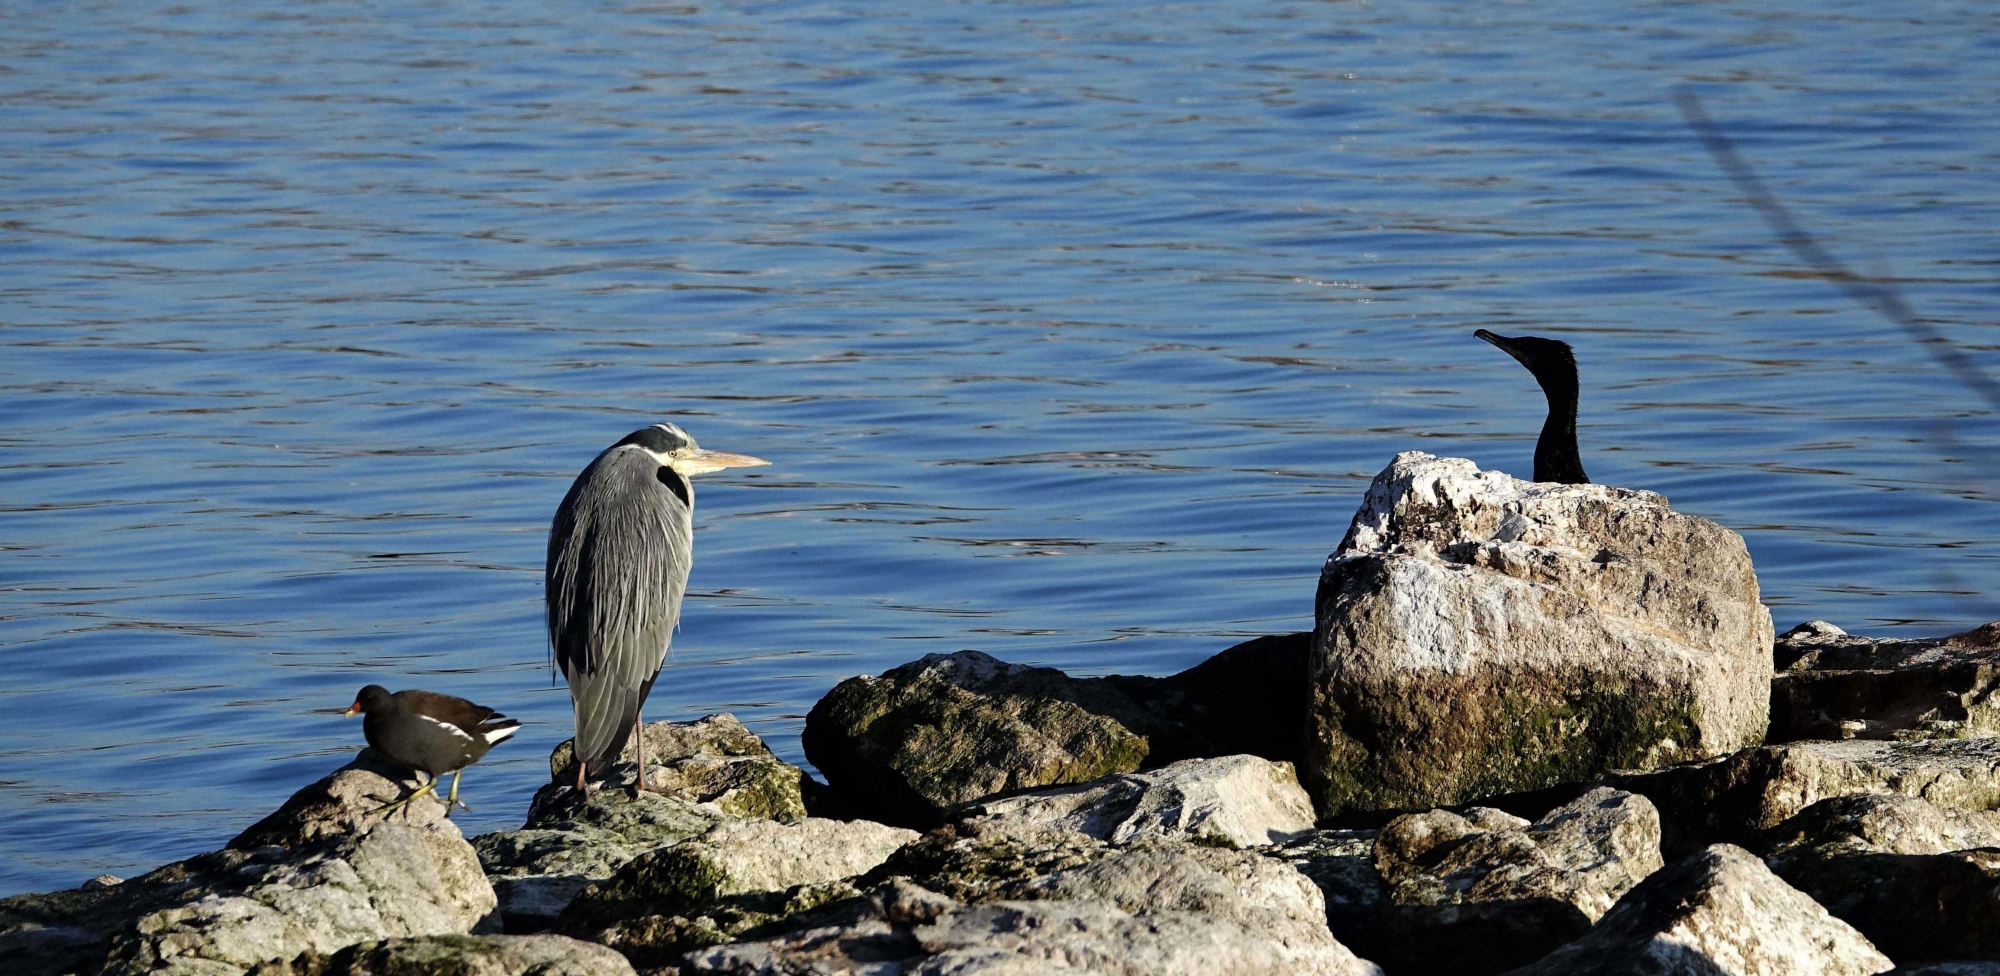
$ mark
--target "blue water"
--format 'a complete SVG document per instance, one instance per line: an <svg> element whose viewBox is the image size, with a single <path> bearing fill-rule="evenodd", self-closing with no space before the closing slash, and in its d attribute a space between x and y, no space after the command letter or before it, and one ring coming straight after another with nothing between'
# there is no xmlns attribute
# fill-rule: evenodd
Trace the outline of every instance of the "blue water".
<svg viewBox="0 0 2000 976"><path fill-rule="evenodd" d="M1565 337L1584 363L1582 446L1597 481L1655 489L1746 534L1779 628L1819 616L1868 633L1940 634L1997 616L1991 415L1899 331L1802 272L1691 137L1669 97L1689 84L1803 221L1864 273L1896 276L1908 301L1993 369L2000 292L2000 8L1981 3L815 3L636 5L573 10L507 3L7 4L0 10L0 696L0 893L68 886L211 849L358 746L359 724L333 714L367 681L460 693L525 719L528 729L466 775L468 833L514 826L568 722L566 694L546 670L540 575L547 521L570 479L601 448L644 422L677 418L706 445L770 458L771 467L710 477L698 487L698 551L684 623L648 718L734 711L794 760L803 712L838 679L961 647L1088 674L1173 672L1243 637L1309 627L1315 576L1372 475L1399 450L1421 447L1526 475L1543 405L1526 371L1470 335L1478 327Z"/></svg>

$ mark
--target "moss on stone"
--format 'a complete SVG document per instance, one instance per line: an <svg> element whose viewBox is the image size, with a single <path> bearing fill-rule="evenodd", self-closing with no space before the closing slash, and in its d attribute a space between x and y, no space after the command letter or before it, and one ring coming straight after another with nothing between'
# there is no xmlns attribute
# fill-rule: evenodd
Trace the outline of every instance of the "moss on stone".
<svg viewBox="0 0 2000 976"><path fill-rule="evenodd" d="M578 894L559 918L556 929L565 932L589 932L621 919L652 915L666 916L692 915L717 901L719 889L726 879L725 872L696 845L681 845L649 852L628 862L611 878L591 885Z"/></svg>

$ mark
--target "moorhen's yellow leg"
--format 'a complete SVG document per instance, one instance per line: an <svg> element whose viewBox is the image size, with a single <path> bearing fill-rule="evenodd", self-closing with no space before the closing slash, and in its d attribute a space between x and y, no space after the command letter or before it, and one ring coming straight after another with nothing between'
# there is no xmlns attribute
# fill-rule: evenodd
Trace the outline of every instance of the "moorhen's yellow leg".
<svg viewBox="0 0 2000 976"><path fill-rule="evenodd" d="M434 775L409 796L385 805L374 812L386 815L400 808L421 797L433 792L437 784L437 778Z"/></svg>
<svg viewBox="0 0 2000 976"><path fill-rule="evenodd" d="M463 769L453 771L453 784L446 802L446 816L449 817L454 807L461 808L471 813L471 807L458 799L458 791L460 778Z"/></svg>

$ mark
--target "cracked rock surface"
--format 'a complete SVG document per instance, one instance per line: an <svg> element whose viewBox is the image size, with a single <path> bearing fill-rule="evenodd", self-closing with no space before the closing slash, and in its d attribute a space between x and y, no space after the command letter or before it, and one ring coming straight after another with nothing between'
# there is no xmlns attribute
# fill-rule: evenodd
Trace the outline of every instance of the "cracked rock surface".
<svg viewBox="0 0 2000 976"><path fill-rule="evenodd" d="M1364 810L1444 806L1595 777L1614 769L1645 769L1732 752L1761 741L1768 713L1772 630L1743 539L1721 525L1675 511L1657 494L1605 486L1528 483L1462 460L1406 451L1375 478L1342 543L1321 570L1310 675L1313 698L1308 755L1299 771L1323 817Z"/></svg>

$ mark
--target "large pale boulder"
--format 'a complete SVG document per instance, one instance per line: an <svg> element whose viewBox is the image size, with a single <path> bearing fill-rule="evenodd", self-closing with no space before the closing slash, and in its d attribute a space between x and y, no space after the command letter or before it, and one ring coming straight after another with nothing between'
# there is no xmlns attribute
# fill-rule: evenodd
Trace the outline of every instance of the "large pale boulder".
<svg viewBox="0 0 2000 976"><path fill-rule="evenodd" d="M295 794L278 814L259 822L229 848L182 861L118 884L0 900L0 956L9 959L8 976L81 972L127 975L232 976L268 960L289 960L307 953L330 954L357 942L396 937L463 934L487 922L496 900L471 848L437 805L411 804L385 820L377 808L408 789L366 757Z"/></svg>
<svg viewBox="0 0 2000 976"><path fill-rule="evenodd" d="M1742 537L1710 521L1676 512L1657 494L1603 486L1530 483L1478 468L1470 461L1407 451L1376 477L1343 542L1321 571L1312 662L1313 728L1302 776L1324 816L1364 810L1454 805L1483 797L1727 753L1760 742L1767 719L1772 629Z"/></svg>
<svg viewBox="0 0 2000 976"><path fill-rule="evenodd" d="M1858 932L1776 876L1749 852L1729 845L1715 845L1655 873L1632 890L1585 935L1529 965L1512 971L1511 976L1652 976L1675 973L1691 976L1865 976L1889 970L1894 964Z"/></svg>
<svg viewBox="0 0 2000 976"><path fill-rule="evenodd" d="M969 814L1032 821L1073 829L1100 839L1120 844L1146 835L1184 837L1202 843L1248 848L1288 840L1311 830L1315 820L1309 797L1299 785L1291 765L1243 755L1189 760L1146 772L1117 775L1083 785L1040 791L974 805Z"/></svg>
<svg viewBox="0 0 2000 976"><path fill-rule="evenodd" d="M1777 637L1774 653L1777 672L1772 685L1770 742L1804 739L1890 738L1900 739L1985 737L2000 734L2000 699L1993 694L2000 685L2000 622L1939 638L1874 638L1852 635L1825 621L1810 621Z"/></svg>

